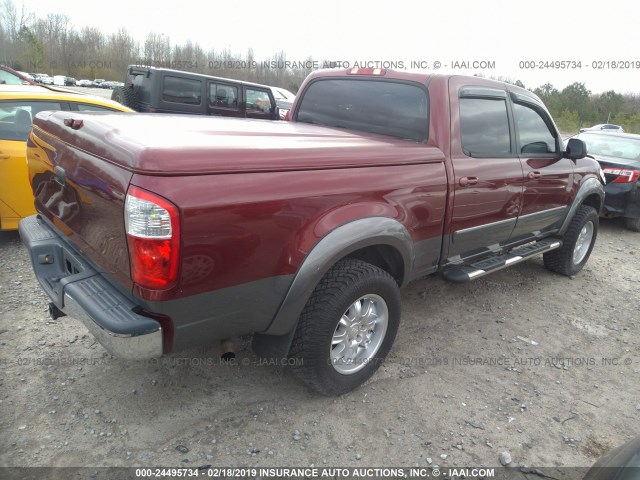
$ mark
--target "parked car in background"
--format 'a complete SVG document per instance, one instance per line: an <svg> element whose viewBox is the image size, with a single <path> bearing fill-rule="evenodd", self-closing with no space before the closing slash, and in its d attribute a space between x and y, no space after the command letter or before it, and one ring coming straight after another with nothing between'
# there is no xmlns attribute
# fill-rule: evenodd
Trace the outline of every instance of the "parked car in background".
<svg viewBox="0 0 640 480"><path fill-rule="evenodd" d="M103 82L105 82L105 79L94 79L93 81L93 85L97 87L100 87Z"/></svg>
<svg viewBox="0 0 640 480"><path fill-rule="evenodd" d="M124 86L115 87L111 98L137 111L144 112L171 113L279 120L278 107L270 86L170 69L138 66L129 66L126 71Z"/></svg>
<svg viewBox="0 0 640 480"><path fill-rule="evenodd" d="M581 128L579 131L580 133L588 131L603 131L611 133L625 133L622 127L618 125L610 124L599 124L591 127L585 128Z"/></svg>
<svg viewBox="0 0 640 480"><path fill-rule="evenodd" d="M35 213L33 194L28 179L26 159L26 141L30 131L33 117L38 113L45 110L61 110L71 112L102 111L115 111L132 112L128 108L110 100L73 91L35 85L0 85L0 230L16 230L20 219Z"/></svg>
<svg viewBox="0 0 640 480"><path fill-rule="evenodd" d="M33 75L29 73L20 71L16 71L25 78L29 80L30 82L35 83L35 79Z"/></svg>
<svg viewBox="0 0 640 480"><path fill-rule="evenodd" d="M295 94L283 88L279 87L274 87L270 87L273 94L277 104L280 118L283 120L290 109L295 98Z"/></svg>
<svg viewBox="0 0 640 480"><path fill-rule="evenodd" d="M52 85L53 83L53 77L52 77L48 75L42 75L44 76L40 76L38 82L44 85Z"/></svg>
<svg viewBox="0 0 640 480"><path fill-rule="evenodd" d="M105 81L100 84L100 88L111 89L115 88L113 87L120 84L120 82L110 81Z"/></svg>
<svg viewBox="0 0 640 480"><path fill-rule="evenodd" d="M274 86L270 87L272 92L273 93L276 100L287 100L291 102L296 99L294 98L297 96L293 93L283 88L279 87L272 87Z"/></svg>
<svg viewBox="0 0 640 480"><path fill-rule="evenodd" d="M85 87L90 87L94 86L94 84L91 80L85 79L80 79L82 80L77 80L75 83L76 86Z"/></svg>
<svg viewBox="0 0 640 480"><path fill-rule="evenodd" d="M22 73L12 69L4 65L0 65L0 85L5 84L12 85L31 84L35 84L35 82L22 74Z"/></svg>
<svg viewBox="0 0 640 480"><path fill-rule="evenodd" d="M50 76L47 74L39 73L37 73L33 75L36 83L43 83L43 79L44 79Z"/></svg>
<svg viewBox="0 0 640 480"><path fill-rule="evenodd" d="M602 131L586 131L574 137L584 140L588 147L588 151L600 164L606 178L605 199L601 215L611 217L624 217L627 229L640 232L640 135L620 133L606 133Z"/></svg>

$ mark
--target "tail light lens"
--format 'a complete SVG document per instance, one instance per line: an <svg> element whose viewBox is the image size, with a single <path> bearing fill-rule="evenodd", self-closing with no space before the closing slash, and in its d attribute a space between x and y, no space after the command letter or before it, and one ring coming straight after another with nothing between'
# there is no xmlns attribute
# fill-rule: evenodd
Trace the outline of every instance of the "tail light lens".
<svg viewBox="0 0 640 480"><path fill-rule="evenodd" d="M169 201L132 185L128 191L125 202L125 225L128 241L132 280L141 287L151 289L166 289L172 287L177 281L180 240L179 216L177 207Z"/></svg>
<svg viewBox="0 0 640 480"><path fill-rule="evenodd" d="M288 110L285 115L283 119L283 120L288 122L289 120L290 122L290 116L291 110Z"/></svg>
<svg viewBox="0 0 640 480"><path fill-rule="evenodd" d="M632 183L637 181L640 176L640 170L626 169L608 168L604 168L603 171L605 175L615 175L616 177L608 183Z"/></svg>

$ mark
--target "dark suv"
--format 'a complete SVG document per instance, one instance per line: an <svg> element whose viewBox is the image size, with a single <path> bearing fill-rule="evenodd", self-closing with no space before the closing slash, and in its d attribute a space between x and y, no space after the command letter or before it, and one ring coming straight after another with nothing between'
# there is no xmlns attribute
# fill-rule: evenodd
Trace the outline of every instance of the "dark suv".
<svg viewBox="0 0 640 480"><path fill-rule="evenodd" d="M278 108L270 87L252 83L188 72L170 69L141 66L128 66L123 87L115 87L111 99L140 112L172 113L225 116L275 120L279 119Z"/></svg>

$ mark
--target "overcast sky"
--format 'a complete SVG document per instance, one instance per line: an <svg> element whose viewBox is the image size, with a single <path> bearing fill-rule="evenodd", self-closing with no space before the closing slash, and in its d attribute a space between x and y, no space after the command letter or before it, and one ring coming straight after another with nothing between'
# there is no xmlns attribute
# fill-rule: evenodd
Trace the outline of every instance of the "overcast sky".
<svg viewBox="0 0 640 480"><path fill-rule="evenodd" d="M243 54L251 47L257 59L261 60L283 49L290 61L300 61L308 57L349 62L402 61L408 69L411 61L427 62L430 69L437 60L441 63L440 72L475 73L519 79L530 89L550 81L558 89L579 80L595 93L612 89L618 92L640 92L640 27L640 5L626 0L611 2L559 1L511 2L498 0L435 2L395 0L386 2L337 0L309 1L268 1L246 0L240 2L222 1L202 3L190 0L169 3L126 0L91 1L67 0L24 0L25 7L41 16L54 12L68 15L74 27L95 26L108 35L123 26L141 43L150 31L167 35L173 44L191 40L200 44L205 50L229 48L232 52ZM573 69L525 68L520 62L546 62L558 60L581 62L582 67ZM453 61L494 62L495 68L453 68ZM626 62L613 69L611 61Z"/></svg>

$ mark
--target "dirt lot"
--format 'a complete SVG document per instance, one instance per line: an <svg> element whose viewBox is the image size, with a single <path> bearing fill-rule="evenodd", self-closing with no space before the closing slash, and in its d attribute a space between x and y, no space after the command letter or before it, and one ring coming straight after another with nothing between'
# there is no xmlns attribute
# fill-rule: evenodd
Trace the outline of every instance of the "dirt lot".
<svg viewBox="0 0 640 480"><path fill-rule="evenodd" d="M638 325L640 306L640 235L624 230L621 222L602 220L599 239L587 267L573 280L544 270L541 257L465 285L448 284L436 276L415 282L403 291L403 315L400 331L390 358L366 385L340 398L320 397L296 381L286 367L258 364L245 338L240 341L237 365L220 365L218 347L181 352L152 362L129 362L111 358L78 321L65 317L52 322L47 315L47 300L33 277L29 260L15 233L0 234L0 465L59 466L417 466L498 466L500 453L508 449L516 466L527 465L554 471L557 466L587 467L600 455L638 434L640 419L640 331ZM567 478L560 470L555 478Z"/></svg>

